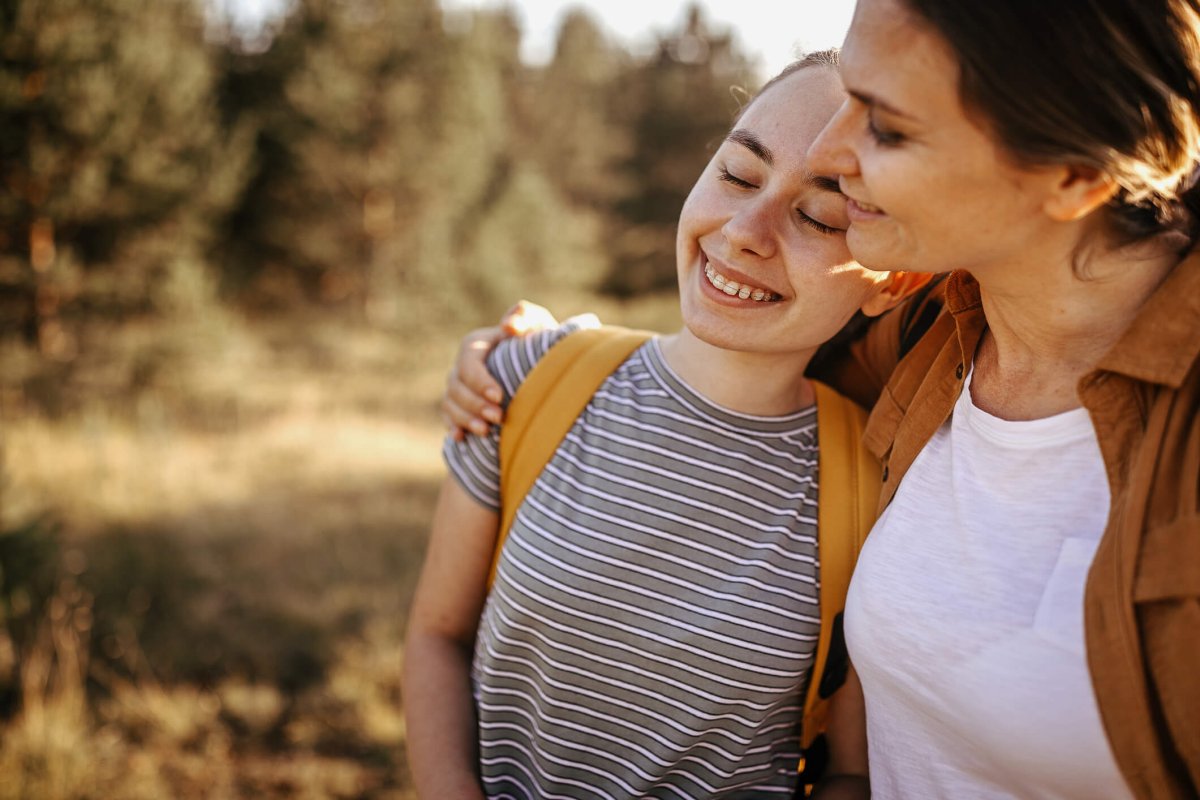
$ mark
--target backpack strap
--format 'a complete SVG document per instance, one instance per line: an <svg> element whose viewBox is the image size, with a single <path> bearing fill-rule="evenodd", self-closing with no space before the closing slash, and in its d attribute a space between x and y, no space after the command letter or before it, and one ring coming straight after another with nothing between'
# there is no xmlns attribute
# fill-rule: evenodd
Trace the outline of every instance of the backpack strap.
<svg viewBox="0 0 1200 800"><path fill-rule="evenodd" d="M842 631L842 614L852 571L860 549L875 520L880 484L880 469L877 461L861 443L867 412L829 387L814 381L817 409L818 441L818 541L820 589L819 596L821 623L816 654L805 699L801 735L801 748L807 751L824 729L828 710L828 699L844 682L849 664Z"/></svg>
<svg viewBox="0 0 1200 800"><path fill-rule="evenodd" d="M501 521L488 580L489 590L494 580L501 550L518 508L559 445L606 378L651 336L650 332L610 326L575 331L555 343L537 363L521 384L509 403L500 437L500 475Z"/></svg>

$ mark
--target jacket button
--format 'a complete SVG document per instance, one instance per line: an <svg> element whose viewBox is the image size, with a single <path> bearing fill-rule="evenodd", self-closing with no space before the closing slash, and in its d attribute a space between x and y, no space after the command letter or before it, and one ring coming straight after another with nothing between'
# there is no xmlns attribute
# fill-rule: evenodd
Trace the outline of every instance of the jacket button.
<svg viewBox="0 0 1200 800"><path fill-rule="evenodd" d="M964 369L963 364L960 363L956 368L955 374L957 379L962 379L963 377Z"/></svg>

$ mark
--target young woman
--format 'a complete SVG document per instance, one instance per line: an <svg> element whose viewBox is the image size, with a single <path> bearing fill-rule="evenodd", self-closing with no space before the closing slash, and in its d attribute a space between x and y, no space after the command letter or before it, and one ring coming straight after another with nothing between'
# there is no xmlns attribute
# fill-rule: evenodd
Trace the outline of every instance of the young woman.
<svg viewBox="0 0 1200 800"><path fill-rule="evenodd" d="M861 399L879 395L865 439L884 464L883 515L862 552L847 602L847 638L866 699L874 797L1195 798L1200 794L1200 256L1196 255L1200 133L1200 5L1190 0L1061 0L1051 3L938 0L859 0L844 51L842 73L849 99L810 151L810 169L836 174L851 203L848 242L858 260L875 268L953 271L945 286L946 312L893 373L895 353L872 333L838 368L842 391ZM450 415L473 414L480 405L459 385Z"/></svg>
<svg viewBox="0 0 1200 800"><path fill-rule="evenodd" d="M836 183L809 170L803 154L843 99L831 54L801 61L770 84L750 103L701 176L680 214L677 253L683 331L649 341L605 380L526 498L507 537L490 596L485 586L498 529L498 437L446 442L451 477L444 485L408 628L404 685L410 765L421 797L726 798L789 796L796 791L800 711L819 629L816 456L814 390L802 373L813 353L858 311L878 315L924 279L866 270L851 260L845 245L846 205ZM830 771L820 796L866 797L865 748L856 694L841 692L829 723ZM581 321L503 346L492 352L488 365L510 396L548 348Z"/></svg>

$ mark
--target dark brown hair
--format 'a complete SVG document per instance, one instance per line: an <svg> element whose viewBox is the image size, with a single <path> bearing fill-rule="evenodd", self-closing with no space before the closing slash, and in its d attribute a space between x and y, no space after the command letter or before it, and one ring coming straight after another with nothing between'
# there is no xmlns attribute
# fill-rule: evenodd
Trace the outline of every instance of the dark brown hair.
<svg viewBox="0 0 1200 800"><path fill-rule="evenodd" d="M1200 0L989 0L983 3L960 0L901 0L917 17L941 35L956 55L960 69L959 90L965 109L982 117L1017 161L1032 164L1073 164L1092 167L1111 177L1120 188L1108 206L1112 229L1120 244L1136 241L1167 231L1181 231L1193 242L1200 234L1200 191L1197 187L1197 158L1200 153Z"/></svg>

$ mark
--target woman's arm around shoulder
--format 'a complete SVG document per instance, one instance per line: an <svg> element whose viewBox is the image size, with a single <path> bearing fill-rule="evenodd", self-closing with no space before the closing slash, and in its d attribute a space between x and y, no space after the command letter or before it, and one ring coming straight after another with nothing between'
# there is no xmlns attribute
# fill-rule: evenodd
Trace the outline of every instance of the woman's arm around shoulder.
<svg viewBox="0 0 1200 800"><path fill-rule="evenodd" d="M865 706L861 685L853 666L850 666L845 682L831 698L825 734L829 750L829 760L822 777L811 795L812 800L866 800L870 797Z"/></svg>
<svg viewBox="0 0 1200 800"><path fill-rule="evenodd" d="M481 800L484 796L479 779L477 727L470 675L470 666L477 628L487 593L487 578L497 538L499 519L497 513L476 501L452 478L447 478L441 488L426 558L416 590L406 634L403 685L409 763L419 797L441 800Z"/></svg>
<svg viewBox="0 0 1200 800"><path fill-rule="evenodd" d="M945 275L923 276L919 273L911 273L908 282L917 286L899 305L878 317L867 317L860 313L850 320L842 330L820 348L810 363L807 372L809 376L829 385L867 409L872 408L901 360L913 349L943 311Z"/></svg>
<svg viewBox="0 0 1200 800"><path fill-rule="evenodd" d="M542 306L522 300L508 310L497 326L477 329L467 334L462 341L453 367L448 376L440 407L441 415L449 434L459 442L469 433L480 436L487 435L491 424L501 424L503 413L503 389L487 368L486 361L489 352L504 338L541 332L559 326L556 318Z"/></svg>

